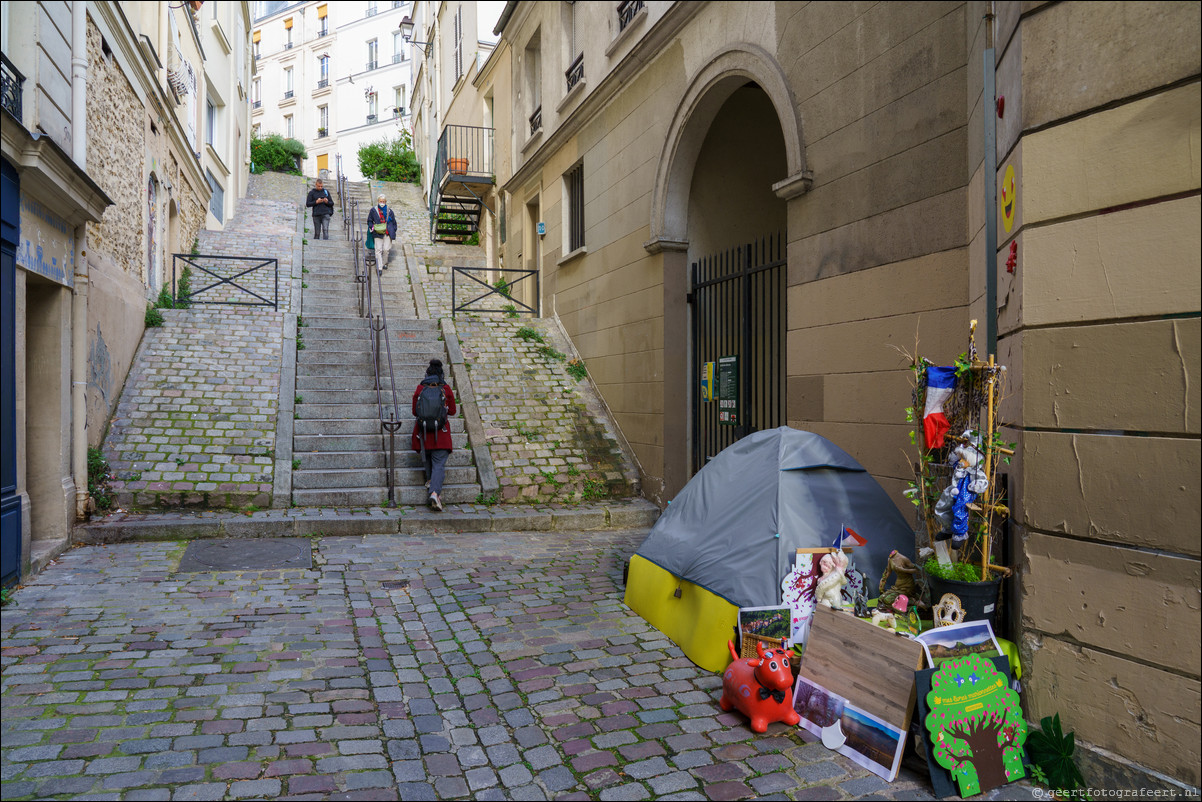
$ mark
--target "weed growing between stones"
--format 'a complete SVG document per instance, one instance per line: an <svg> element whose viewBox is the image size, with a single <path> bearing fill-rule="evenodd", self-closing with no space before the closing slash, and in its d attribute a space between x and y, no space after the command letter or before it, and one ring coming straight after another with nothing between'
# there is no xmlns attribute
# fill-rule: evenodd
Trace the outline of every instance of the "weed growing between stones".
<svg viewBox="0 0 1202 802"><path fill-rule="evenodd" d="M582 495L584 500L596 500L604 498L608 495L606 484L603 481L591 479L585 479Z"/></svg>
<svg viewBox="0 0 1202 802"><path fill-rule="evenodd" d="M534 328L527 326L523 326L516 331L516 336L521 339L530 342L544 343L545 339L543 334Z"/></svg>
<svg viewBox="0 0 1202 802"><path fill-rule="evenodd" d="M568 362L566 366L566 372L578 382L583 380L587 375L587 370L582 360L578 359L573 359Z"/></svg>
<svg viewBox="0 0 1202 802"><path fill-rule="evenodd" d="M303 396L299 395L295 395L294 402L295 404L299 404L303 403Z"/></svg>
<svg viewBox="0 0 1202 802"><path fill-rule="evenodd" d="M301 458L292 458L292 468L294 471L300 469L301 463Z"/></svg>
<svg viewBox="0 0 1202 802"><path fill-rule="evenodd" d="M566 359L566 355L549 345L542 345L537 350L539 355L547 359L555 361L563 361Z"/></svg>
<svg viewBox="0 0 1202 802"><path fill-rule="evenodd" d="M112 508L114 501L114 495L111 489L110 482L112 477L109 465L98 447L89 447L87 459L88 477L88 490L97 510L107 510Z"/></svg>
<svg viewBox="0 0 1202 802"><path fill-rule="evenodd" d="M191 294L192 271L190 265L185 265L179 277L176 288L176 295L173 303L173 307L179 309L186 309L190 308L191 304L189 297Z"/></svg>
<svg viewBox="0 0 1202 802"><path fill-rule="evenodd" d="M12 597L13 589L8 587L0 589L0 607L7 607L12 601Z"/></svg>
<svg viewBox="0 0 1202 802"><path fill-rule="evenodd" d="M146 328L159 327L163 325L164 319L162 313L152 305L148 304L146 310L144 324Z"/></svg>
<svg viewBox="0 0 1202 802"><path fill-rule="evenodd" d="M199 247L199 238L200 237L196 236L193 243L191 248L190 255L196 256L200 254Z"/></svg>
<svg viewBox="0 0 1202 802"><path fill-rule="evenodd" d="M497 492L495 491L487 496L485 496L482 492L478 494L475 503L487 506L494 506L498 504L500 500Z"/></svg>
<svg viewBox="0 0 1202 802"><path fill-rule="evenodd" d="M525 427L522 423L515 425L515 432L521 437L527 440L539 439L540 437L537 430Z"/></svg>
<svg viewBox="0 0 1202 802"><path fill-rule="evenodd" d="M505 317L512 319L516 319L520 316L514 304L506 304L501 307L505 312Z"/></svg>

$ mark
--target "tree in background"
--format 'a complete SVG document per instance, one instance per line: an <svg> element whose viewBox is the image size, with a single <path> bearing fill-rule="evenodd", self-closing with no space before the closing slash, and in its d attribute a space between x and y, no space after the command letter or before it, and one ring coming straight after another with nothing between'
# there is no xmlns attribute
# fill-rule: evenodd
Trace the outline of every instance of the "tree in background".
<svg viewBox="0 0 1202 802"><path fill-rule="evenodd" d="M360 146L358 153L358 162L360 171L364 178L393 182L420 183L420 167L413 149L409 133L402 131L398 137L390 140L386 138Z"/></svg>
<svg viewBox="0 0 1202 802"><path fill-rule="evenodd" d="M302 175L300 164L308 155L303 143L295 139L285 138L278 134L268 134L263 137L253 136L251 142L252 171L256 174L271 171L286 173L294 175Z"/></svg>

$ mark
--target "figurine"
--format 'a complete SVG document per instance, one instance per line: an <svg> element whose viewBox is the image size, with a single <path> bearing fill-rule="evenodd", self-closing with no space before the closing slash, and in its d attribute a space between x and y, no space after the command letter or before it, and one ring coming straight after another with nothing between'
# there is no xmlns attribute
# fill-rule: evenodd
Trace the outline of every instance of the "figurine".
<svg viewBox="0 0 1202 802"><path fill-rule="evenodd" d="M858 575L859 579L859 583L849 582L849 588L854 588L852 596L853 615L859 618L866 618L870 615L867 603L867 577L862 571L852 570L852 575Z"/></svg>
<svg viewBox="0 0 1202 802"><path fill-rule="evenodd" d="M935 538L941 541L950 537L952 549L960 549L966 544L968 531L968 512L967 505L988 488L988 479L982 467L984 456L979 446L980 440L972 434L971 430L966 430L961 438L963 442L954 449L948 457L952 470L951 481L941 494L935 505L934 514L943 527Z"/></svg>
<svg viewBox="0 0 1202 802"><path fill-rule="evenodd" d="M751 729L759 734L765 732L768 724L778 721L794 726L800 722L800 716L793 708L793 676L789 661L794 655L794 651L781 649L765 650L761 642L756 643L758 658L739 658L732 641L727 642L733 661L723 674L723 693L719 701L722 711L737 709L749 718Z"/></svg>
<svg viewBox="0 0 1202 802"><path fill-rule="evenodd" d="M871 623L876 626L881 626L896 632L896 617L894 613L888 612L878 608L872 615Z"/></svg>
<svg viewBox="0 0 1202 802"><path fill-rule="evenodd" d="M946 626L963 622L966 617L966 611L963 607L959 597L951 593L945 593L933 610L933 618L937 626Z"/></svg>
<svg viewBox="0 0 1202 802"><path fill-rule="evenodd" d="M890 612L894 611L894 603L901 595L916 601L920 598L916 578L918 574L918 569L912 561L900 552L893 550L888 559L887 565L878 587L878 609L883 609ZM890 576L895 574L896 578L893 585L886 591L886 585ZM904 611L904 607L900 611Z"/></svg>
<svg viewBox="0 0 1202 802"><path fill-rule="evenodd" d="M815 599L818 604L823 604L835 610L843 610L842 588L847 584L846 570L848 566L848 558L841 550L826 554L822 557L820 563L821 576L817 583L815 590Z"/></svg>

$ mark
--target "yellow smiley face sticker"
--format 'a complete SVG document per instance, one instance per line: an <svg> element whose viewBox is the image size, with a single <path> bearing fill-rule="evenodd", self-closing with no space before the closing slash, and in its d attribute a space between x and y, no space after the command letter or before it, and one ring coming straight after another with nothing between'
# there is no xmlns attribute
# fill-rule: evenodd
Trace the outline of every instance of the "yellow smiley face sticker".
<svg viewBox="0 0 1202 802"><path fill-rule="evenodd" d="M999 198L1003 225L1006 233L1010 233L1013 228L1016 202L1016 193L1014 171L1013 164L1007 166L1002 180Z"/></svg>

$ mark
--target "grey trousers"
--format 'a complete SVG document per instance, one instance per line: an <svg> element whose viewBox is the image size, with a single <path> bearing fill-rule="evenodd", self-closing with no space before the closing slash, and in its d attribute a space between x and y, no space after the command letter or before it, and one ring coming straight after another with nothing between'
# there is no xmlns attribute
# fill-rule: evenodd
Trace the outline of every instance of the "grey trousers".
<svg viewBox="0 0 1202 802"><path fill-rule="evenodd" d="M437 493L441 495L445 477L446 465L451 452L447 450L425 450L425 469L430 481L429 489L430 493Z"/></svg>
<svg viewBox="0 0 1202 802"><path fill-rule="evenodd" d="M329 223L331 215L314 215L313 219L315 231L315 239L329 239Z"/></svg>

